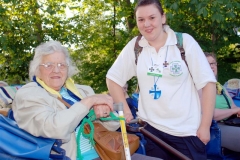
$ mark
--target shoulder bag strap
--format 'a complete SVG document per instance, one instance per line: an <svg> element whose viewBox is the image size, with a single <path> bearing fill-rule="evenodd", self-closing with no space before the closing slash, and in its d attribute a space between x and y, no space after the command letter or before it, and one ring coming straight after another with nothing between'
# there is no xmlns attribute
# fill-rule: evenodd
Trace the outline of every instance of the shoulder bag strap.
<svg viewBox="0 0 240 160"><path fill-rule="evenodd" d="M57 99L63 103L68 109L69 107L70 109L71 105L59 97Z"/></svg>
<svg viewBox="0 0 240 160"><path fill-rule="evenodd" d="M225 99L228 105L228 108L231 109L231 106L226 94L225 93L224 89L222 89L221 93Z"/></svg>

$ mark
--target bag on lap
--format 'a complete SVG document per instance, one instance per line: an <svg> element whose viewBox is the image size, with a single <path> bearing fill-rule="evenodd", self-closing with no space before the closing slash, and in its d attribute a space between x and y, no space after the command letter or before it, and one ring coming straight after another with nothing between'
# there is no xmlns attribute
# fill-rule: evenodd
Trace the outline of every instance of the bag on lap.
<svg viewBox="0 0 240 160"><path fill-rule="evenodd" d="M225 120L223 120L224 124L232 126L240 126L240 117L238 117L238 116L234 114L234 115L231 116ZM228 108L231 109L231 106L226 94L223 88L221 92L221 93L224 97L228 105ZM218 87L218 84L217 85Z"/></svg>
<svg viewBox="0 0 240 160"><path fill-rule="evenodd" d="M102 160L120 160L125 159L124 145L123 144L122 133L117 131L110 131L103 126L102 124L98 123L93 123L94 125L94 137L95 145L94 147L98 154ZM139 145L139 137L133 134L127 134L127 136L129 144L130 154L132 155L138 149ZM90 127L89 125L85 125L84 128L84 132L87 134L91 133L90 132Z"/></svg>
<svg viewBox="0 0 240 160"><path fill-rule="evenodd" d="M240 127L240 117L237 117L237 115L232 115L232 116L225 120L224 119L224 124L232 126L236 126Z"/></svg>

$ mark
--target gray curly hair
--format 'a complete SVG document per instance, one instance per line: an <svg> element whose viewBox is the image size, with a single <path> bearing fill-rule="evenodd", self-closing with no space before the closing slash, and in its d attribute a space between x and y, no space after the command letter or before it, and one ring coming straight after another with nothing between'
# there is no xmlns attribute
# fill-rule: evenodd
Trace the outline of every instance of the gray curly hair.
<svg viewBox="0 0 240 160"><path fill-rule="evenodd" d="M204 53L206 57L210 57L211 56L216 62L217 60L217 58L215 53L211 52L204 52Z"/></svg>
<svg viewBox="0 0 240 160"><path fill-rule="evenodd" d="M30 80L33 80L33 77L39 73L39 65L41 64L42 58L43 56L55 53L56 52L61 52L65 55L66 61L67 64L69 65L68 70L68 77L70 77L78 73L78 71L77 67L73 64L68 51L66 47L62 46L62 45L60 42L56 41L49 41L44 43L43 43L36 47L35 52L34 58L33 59L30 63L29 70L29 76Z"/></svg>

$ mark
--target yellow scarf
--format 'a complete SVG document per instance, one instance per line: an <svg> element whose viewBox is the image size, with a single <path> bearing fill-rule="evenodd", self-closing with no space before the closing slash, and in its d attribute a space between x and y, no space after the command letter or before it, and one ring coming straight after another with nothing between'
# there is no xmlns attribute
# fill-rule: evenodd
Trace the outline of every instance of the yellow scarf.
<svg viewBox="0 0 240 160"><path fill-rule="evenodd" d="M221 93L223 89L222 85L218 82L216 84L217 94L220 95L221 95Z"/></svg>
<svg viewBox="0 0 240 160"><path fill-rule="evenodd" d="M65 87L69 90L74 94L80 98L83 99L82 95L80 94L75 85L73 80L70 78L68 78L65 83ZM41 80L37 77L36 76L36 81L46 90L50 93L53 94L57 95L58 97L62 98L62 97L59 92L49 87Z"/></svg>

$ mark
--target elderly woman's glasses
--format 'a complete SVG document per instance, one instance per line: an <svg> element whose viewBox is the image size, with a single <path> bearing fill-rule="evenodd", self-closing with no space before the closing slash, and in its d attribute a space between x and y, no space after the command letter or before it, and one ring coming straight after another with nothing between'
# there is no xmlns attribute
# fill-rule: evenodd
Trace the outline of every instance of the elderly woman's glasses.
<svg viewBox="0 0 240 160"><path fill-rule="evenodd" d="M42 64L39 65L42 66L47 70L53 70L56 65L57 65L57 67L61 70L66 70L68 66L66 63L56 63L58 64L49 62L48 63Z"/></svg>
<svg viewBox="0 0 240 160"><path fill-rule="evenodd" d="M217 62L212 62L214 63L209 63L211 67L212 66L216 66L217 64Z"/></svg>

